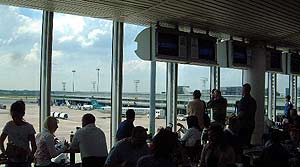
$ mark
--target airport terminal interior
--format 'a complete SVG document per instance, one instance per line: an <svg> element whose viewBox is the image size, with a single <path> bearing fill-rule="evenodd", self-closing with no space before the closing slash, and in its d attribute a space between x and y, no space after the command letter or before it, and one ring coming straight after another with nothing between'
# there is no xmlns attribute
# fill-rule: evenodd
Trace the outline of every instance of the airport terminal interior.
<svg viewBox="0 0 300 167"><path fill-rule="evenodd" d="M292 167L300 165L300 68L300 1L239 0L80 0L0 0L0 122L1 132L11 118L11 105L18 100L24 101L26 106L24 120L32 125L37 133L41 132L45 121L48 116L56 117L59 122L55 135L60 141L68 141L82 126L82 117L86 114L93 114L96 119L96 126L104 132L108 152L116 145L117 132L121 122L126 120L126 111L132 108L135 112L134 125L146 128L148 136L148 145L161 128L179 133L179 138L184 135L181 125L188 127L189 106L195 99L195 90L201 90L201 100L207 104L215 98L211 91L216 88L227 101L225 109L226 120L221 127L226 129L232 117L240 119L241 103L245 97L245 84L251 84L251 95L256 101L256 111L253 116L254 128L250 137L251 142L239 152L241 156L236 156L233 166L263 166L265 153L268 144L267 140L279 134L283 147L289 154L287 165ZM200 149L192 156L176 161L174 166L194 166L209 167L214 166L201 158L206 144L201 138ZM65 153L70 166L82 162L80 153ZM214 115L214 106L204 110L212 125L216 121ZM288 136L292 133L297 135L297 144L290 146L284 140L293 140ZM297 118L292 124L289 114L293 111ZM0 167L8 162L0 156ZM208 126L200 128L203 135Z"/></svg>

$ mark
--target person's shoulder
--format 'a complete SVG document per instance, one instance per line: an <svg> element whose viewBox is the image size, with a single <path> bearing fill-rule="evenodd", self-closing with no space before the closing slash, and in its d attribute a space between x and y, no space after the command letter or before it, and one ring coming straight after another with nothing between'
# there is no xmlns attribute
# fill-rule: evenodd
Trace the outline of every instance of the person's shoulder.
<svg viewBox="0 0 300 167"><path fill-rule="evenodd" d="M14 126L15 125L13 121L11 121L13 120L9 121L5 124L5 128L6 127Z"/></svg>
<svg viewBox="0 0 300 167"><path fill-rule="evenodd" d="M139 157L138 164L138 165L142 167L142 166L149 165L149 163L153 162L154 160L154 159L153 155L146 155L142 156L140 159Z"/></svg>

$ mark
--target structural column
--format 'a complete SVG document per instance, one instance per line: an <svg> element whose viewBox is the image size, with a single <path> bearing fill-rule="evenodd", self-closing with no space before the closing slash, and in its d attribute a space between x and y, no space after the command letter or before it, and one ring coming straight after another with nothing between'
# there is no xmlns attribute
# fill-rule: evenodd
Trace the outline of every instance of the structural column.
<svg viewBox="0 0 300 167"><path fill-rule="evenodd" d="M215 66L211 66L210 69L210 90L215 89L220 89L220 67Z"/></svg>
<svg viewBox="0 0 300 167"><path fill-rule="evenodd" d="M111 141L110 145L111 147L115 144L116 140L116 133L119 125L121 121L122 107L122 83L123 77L122 79L123 58L123 48L124 26L122 22L114 21L113 24L113 31L112 36L113 34L112 41L113 39L112 50L112 76L111 80L112 84L111 89L111 135Z"/></svg>
<svg viewBox="0 0 300 167"><path fill-rule="evenodd" d="M53 26L53 12L45 11L43 11L42 25L42 29L41 50L41 55L40 76L40 113L39 126L39 130L41 131L43 124L44 120L50 115L50 110L51 88L51 75L52 53L52 48Z"/></svg>
<svg viewBox="0 0 300 167"><path fill-rule="evenodd" d="M291 97L291 101L293 104L295 109L297 109L297 76L295 75L289 75L289 93Z"/></svg>
<svg viewBox="0 0 300 167"><path fill-rule="evenodd" d="M154 135L155 133L155 118L156 102L155 104L156 98L155 99L156 91L156 63L155 61L151 61L150 74L150 111L149 115L150 127L150 134Z"/></svg>
<svg viewBox="0 0 300 167"><path fill-rule="evenodd" d="M178 79L177 81L178 68L178 64L174 63L169 63L168 61L167 66L167 122L166 122L168 127L171 123L173 127L172 130L175 131L176 131L177 116L177 85Z"/></svg>
<svg viewBox="0 0 300 167"><path fill-rule="evenodd" d="M275 123L276 119L276 98L277 84L276 80L277 82L277 77L276 73L269 72L268 75L268 117L269 119L274 121Z"/></svg>
<svg viewBox="0 0 300 167"><path fill-rule="evenodd" d="M252 143L255 144L261 144L262 142L262 137L264 130L264 102L265 98L264 94L265 90L265 63L266 65L265 49L263 44L258 44L252 48L251 67L247 70L245 70L245 74L244 83L248 83L250 84L252 88L251 90L251 94L256 101L257 103L257 110L255 116L255 128L254 132L252 136Z"/></svg>

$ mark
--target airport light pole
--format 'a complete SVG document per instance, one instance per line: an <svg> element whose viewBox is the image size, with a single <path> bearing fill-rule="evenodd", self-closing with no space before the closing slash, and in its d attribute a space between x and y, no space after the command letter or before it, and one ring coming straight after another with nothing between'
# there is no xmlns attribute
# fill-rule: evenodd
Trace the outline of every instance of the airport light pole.
<svg viewBox="0 0 300 167"><path fill-rule="evenodd" d="M62 90L65 91L66 91L66 82L62 82L62 88L63 86Z"/></svg>
<svg viewBox="0 0 300 167"><path fill-rule="evenodd" d="M97 92L99 92L99 84L100 72L100 68L95 69L97 70Z"/></svg>
<svg viewBox="0 0 300 167"><path fill-rule="evenodd" d="M72 70L73 80L73 92L75 92L75 80L74 82L75 78L75 74L76 70Z"/></svg>
<svg viewBox="0 0 300 167"><path fill-rule="evenodd" d="M138 85L140 82L140 80L134 80L135 86L135 90L137 94L138 91Z"/></svg>

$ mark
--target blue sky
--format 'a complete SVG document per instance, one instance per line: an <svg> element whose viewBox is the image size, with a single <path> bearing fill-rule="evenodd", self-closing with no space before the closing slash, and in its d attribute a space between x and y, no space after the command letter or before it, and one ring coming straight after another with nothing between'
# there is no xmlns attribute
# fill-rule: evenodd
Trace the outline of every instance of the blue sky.
<svg viewBox="0 0 300 167"><path fill-rule="evenodd" d="M52 73L52 90L62 90L62 82L66 82L66 90L72 91L72 70L76 70L75 77L75 90L82 91L93 91L92 82L97 81L97 73L96 69L100 67L100 91L110 91L111 64L112 44L111 40L112 36L112 21L107 20L55 13L54 18L54 27ZM42 11L23 8L12 7L0 5L0 60L0 89L18 89L39 90L40 48L41 28L42 24L41 19L42 15ZM150 62L140 60L135 54L136 44L134 40L137 34L146 27L125 24L124 48L123 81L123 88L124 92L131 92L135 91L134 80L140 80L138 87L138 92L149 92L150 74ZM179 85L186 85L191 87L191 90L209 88L209 82L204 84L204 80L209 79L209 68L205 67L188 65L179 65ZM221 74L221 86L240 86L241 82L241 71L233 69L222 69ZM161 62L157 64L157 92L165 91L166 81L166 64ZM284 85L288 85L288 80L284 77L279 77L279 91L284 92Z"/></svg>

